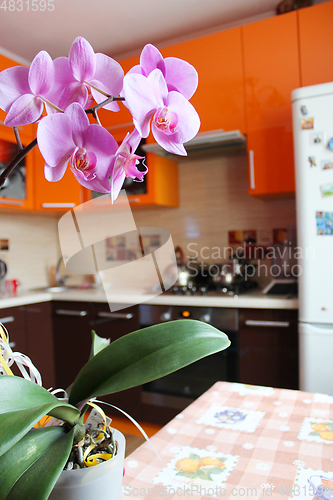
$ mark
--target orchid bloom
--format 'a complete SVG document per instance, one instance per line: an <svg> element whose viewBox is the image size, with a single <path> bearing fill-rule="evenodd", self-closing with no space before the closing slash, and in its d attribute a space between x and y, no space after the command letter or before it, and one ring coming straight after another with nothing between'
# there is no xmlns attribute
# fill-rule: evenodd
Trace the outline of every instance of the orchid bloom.
<svg viewBox="0 0 333 500"><path fill-rule="evenodd" d="M166 151L180 155L185 155L187 154L183 144L193 138L198 132L200 125L200 120L198 115L194 108L182 94L176 91L169 92L162 72L158 69L153 69L147 77L141 74L135 73L126 73L124 80L123 93L125 97L126 103L133 117L134 124L140 135L145 138L149 133L149 126L152 118L152 132L155 139Z"/></svg>
<svg viewBox="0 0 333 500"><path fill-rule="evenodd" d="M146 77L155 69L159 69L162 73L165 79L169 91L177 91L183 95L186 99L190 99L194 93L198 84L198 76L197 72L193 66L187 62L181 59L173 57L168 57L164 59L162 55L156 47L148 43L142 50L140 58L140 64L133 67L128 73L139 73Z"/></svg>
<svg viewBox="0 0 333 500"><path fill-rule="evenodd" d="M45 162L45 176L48 181L58 181L63 177L69 160L71 170L80 184L89 189L105 193L110 192L110 183L108 179L111 175L118 146L111 134L98 124L90 124L84 109L77 103L73 103L63 112L44 117L38 125L37 136L38 145Z"/></svg>
<svg viewBox="0 0 333 500"><path fill-rule="evenodd" d="M36 122L42 114L43 110L43 103L48 95L53 85L55 76L55 70L53 62L49 54L45 51L41 51L36 55L31 64L30 68L19 66L6 69L0 73L0 106L7 114L4 123L9 126L18 126L30 124Z"/></svg>
<svg viewBox="0 0 333 500"><path fill-rule="evenodd" d="M136 179L142 183L144 175L148 172L148 167L143 171L139 171L137 167L138 161L145 158L134 154L134 153L138 146L141 139L140 133L135 129L131 134L128 133L121 144L116 153L116 158L113 169L110 182L111 184L111 198L113 203L117 197L126 177L131 177L132 179Z"/></svg>
<svg viewBox="0 0 333 500"><path fill-rule="evenodd" d="M54 60L55 74L55 83L51 94L52 100L62 109L66 109L72 102L78 102L84 108L88 108L92 101L91 95L98 104L105 100L108 95L113 95L118 96L122 88L124 72L119 63L102 53L95 53L89 42L82 37L77 37L73 43L69 53L69 57L61 57ZM114 111L120 110L117 102L111 102L105 106L106 109Z"/></svg>

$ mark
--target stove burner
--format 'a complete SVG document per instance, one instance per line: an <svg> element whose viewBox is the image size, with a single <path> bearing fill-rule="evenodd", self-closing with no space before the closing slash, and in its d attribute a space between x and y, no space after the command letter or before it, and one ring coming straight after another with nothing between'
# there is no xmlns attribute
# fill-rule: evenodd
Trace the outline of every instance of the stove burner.
<svg viewBox="0 0 333 500"><path fill-rule="evenodd" d="M245 292L258 286L257 282L251 281L240 281L242 282L227 284L227 283L215 285L205 286L196 286L192 284L188 284L187 286L175 286L168 291L175 295L198 296L198 295L205 296L208 292L212 292L219 295L232 295L230 296L238 295Z"/></svg>

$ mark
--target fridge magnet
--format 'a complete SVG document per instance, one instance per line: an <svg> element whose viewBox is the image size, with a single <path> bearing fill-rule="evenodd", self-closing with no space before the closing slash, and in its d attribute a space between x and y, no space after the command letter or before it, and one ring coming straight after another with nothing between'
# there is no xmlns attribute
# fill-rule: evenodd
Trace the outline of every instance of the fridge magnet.
<svg viewBox="0 0 333 500"><path fill-rule="evenodd" d="M308 114L308 111L306 106L304 105L303 105L300 107L301 113L304 117L305 116Z"/></svg>
<svg viewBox="0 0 333 500"><path fill-rule="evenodd" d="M329 148L327 149L333 150L333 138L331 138L328 143L327 147Z"/></svg>
<svg viewBox="0 0 333 500"><path fill-rule="evenodd" d="M323 143L324 139L324 133L322 132L315 132L310 134L310 144L319 144Z"/></svg>
<svg viewBox="0 0 333 500"><path fill-rule="evenodd" d="M314 118L312 117L302 118L301 126L303 130L313 129L314 127Z"/></svg>
<svg viewBox="0 0 333 500"><path fill-rule="evenodd" d="M333 168L333 160L331 159L327 159L325 160L321 160L320 163L322 169L325 170Z"/></svg>
<svg viewBox="0 0 333 500"><path fill-rule="evenodd" d="M316 219L317 235L333 235L333 212L323 212L320 211L316 212Z"/></svg>
<svg viewBox="0 0 333 500"><path fill-rule="evenodd" d="M332 196L333 194L333 183L329 184L322 185L321 188L320 186L321 192L323 197Z"/></svg>
<svg viewBox="0 0 333 500"><path fill-rule="evenodd" d="M293 484L291 499L301 498L305 500L324 499L328 500L332 498L333 494L333 476L332 472L320 470L316 470L299 466L296 475L294 485Z"/></svg>
<svg viewBox="0 0 333 500"><path fill-rule="evenodd" d="M302 424L298 437L299 440L303 440L320 443L333 444L333 421L331 420L320 418L305 417Z"/></svg>
<svg viewBox="0 0 333 500"><path fill-rule="evenodd" d="M209 425L209 426L252 433L256 430L265 414L265 412L224 406L217 404L213 404L195 423Z"/></svg>
<svg viewBox="0 0 333 500"><path fill-rule="evenodd" d="M152 483L165 485L167 489L166 494L174 494L177 487L184 495L184 486L188 486L188 492L192 494L197 492L201 497L203 493L202 488L205 488L204 496L216 496L219 489L223 487L228 477L238 462L239 456L218 452L208 451L205 449L193 448L189 446L184 446L175 456L152 480Z"/></svg>
<svg viewBox="0 0 333 500"><path fill-rule="evenodd" d="M317 166L315 157L313 156L309 156L308 159L310 166L311 167L315 167Z"/></svg>

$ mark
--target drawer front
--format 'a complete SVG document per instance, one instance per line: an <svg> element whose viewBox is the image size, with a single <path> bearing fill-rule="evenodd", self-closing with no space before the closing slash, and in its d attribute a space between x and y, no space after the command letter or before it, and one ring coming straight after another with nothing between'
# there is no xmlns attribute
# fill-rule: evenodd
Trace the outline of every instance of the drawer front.
<svg viewBox="0 0 333 500"><path fill-rule="evenodd" d="M7 330L8 330L9 334L14 331L24 329L25 320L24 319L24 306L15 307L0 309L0 323L3 323Z"/></svg>

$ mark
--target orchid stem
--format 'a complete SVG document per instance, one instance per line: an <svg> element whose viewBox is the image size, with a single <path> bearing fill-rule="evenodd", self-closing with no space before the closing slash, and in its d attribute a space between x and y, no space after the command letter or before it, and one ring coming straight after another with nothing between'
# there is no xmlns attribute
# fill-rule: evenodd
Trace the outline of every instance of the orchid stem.
<svg viewBox="0 0 333 500"><path fill-rule="evenodd" d="M3 171L0 175L0 188L1 188L10 174L20 162L37 144L37 138L36 138L26 146L19 151L15 157Z"/></svg>
<svg viewBox="0 0 333 500"><path fill-rule="evenodd" d="M13 127L15 136L19 150L22 150L23 148L20 138L18 128L15 126Z"/></svg>
<svg viewBox="0 0 333 500"><path fill-rule="evenodd" d="M96 111L98 110L106 105L111 102L118 101L123 101L126 99L123 97L109 96L107 99L96 105L90 108L85 110L87 114L93 114L96 109Z"/></svg>
<svg viewBox="0 0 333 500"><path fill-rule="evenodd" d="M51 107L55 109L55 110L59 112L64 113L64 111L60 108L48 100L44 97L43 96L43 101Z"/></svg>
<svg viewBox="0 0 333 500"><path fill-rule="evenodd" d="M102 126L101 125L101 123L98 116L96 109L94 109L93 114L93 116L98 125Z"/></svg>

